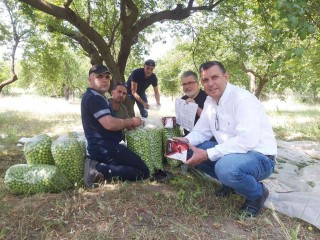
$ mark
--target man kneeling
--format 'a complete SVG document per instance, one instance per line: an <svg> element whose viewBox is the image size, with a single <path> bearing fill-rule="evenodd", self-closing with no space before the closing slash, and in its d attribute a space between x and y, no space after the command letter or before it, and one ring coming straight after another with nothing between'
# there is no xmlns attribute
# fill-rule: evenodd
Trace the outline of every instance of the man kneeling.
<svg viewBox="0 0 320 240"><path fill-rule="evenodd" d="M116 114L111 105L105 96L110 86L111 74L108 68L103 65L95 65L89 70L88 85L87 91L82 98L81 105L81 111L82 123L87 143L87 157L85 161L85 167L84 180L85 186L90 187L96 182L102 179L109 181L113 179L133 181L144 179L149 177L149 170L141 158L121 144L119 144L122 139L122 130L135 128L141 125L141 118L135 117L124 119L116 118Z"/></svg>

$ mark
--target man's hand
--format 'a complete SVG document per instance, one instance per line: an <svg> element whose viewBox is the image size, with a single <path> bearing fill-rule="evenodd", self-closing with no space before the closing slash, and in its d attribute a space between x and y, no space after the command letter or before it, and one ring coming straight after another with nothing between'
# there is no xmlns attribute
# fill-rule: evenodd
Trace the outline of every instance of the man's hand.
<svg viewBox="0 0 320 240"><path fill-rule="evenodd" d="M208 156L207 151L196 147L192 145L190 145L190 149L194 152L193 153L192 157L185 162L185 164L190 165L192 166L197 165L207 160L208 160Z"/></svg>
<svg viewBox="0 0 320 240"><path fill-rule="evenodd" d="M149 109L150 107L151 106L147 103L143 103L143 105L145 109Z"/></svg>
<svg viewBox="0 0 320 240"><path fill-rule="evenodd" d="M185 100L186 104L191 103L189 102L195 103L195 100L191 98L189 98Z"/></svg>
<svg viewBox="0 0 320 240"><path fill-rule="evenodd" d="M142 122L141 123L141 118L139 117L135 117L131 118L132 122L131 123L131 127L139 127L140 126Z"/></svg>

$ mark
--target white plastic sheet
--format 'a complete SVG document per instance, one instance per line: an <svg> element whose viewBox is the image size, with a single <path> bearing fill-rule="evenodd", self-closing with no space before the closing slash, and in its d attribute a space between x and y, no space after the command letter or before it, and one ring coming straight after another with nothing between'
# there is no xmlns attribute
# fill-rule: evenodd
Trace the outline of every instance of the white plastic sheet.
<svg viewBox="0 0 320 240"><path fill-rule="evenodd" d="M316 143L307 141L301 142L286 142L278 140L278 156L274 174L270 177L269 181L277 181L289 187L289 191L280 192L266 184L270 192L269 198L268 198L264 206L291 217L299 218L311 224L320 229L320 164L319 160L320 156L320 145Z"/></svg>

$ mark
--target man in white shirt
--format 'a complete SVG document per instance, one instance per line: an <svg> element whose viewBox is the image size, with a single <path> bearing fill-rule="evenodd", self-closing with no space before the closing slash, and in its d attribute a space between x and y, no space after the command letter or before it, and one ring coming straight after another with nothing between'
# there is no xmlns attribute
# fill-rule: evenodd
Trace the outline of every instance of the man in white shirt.
<svg viewBox="0 0 320 240"><path fill-rule="evenodd" d="M191 132L183 138L178 139L189 143L191 150L190 158L185 163L203 171L209 175L221 181L223 188L215 195L227 196L234 191L246 197L246 201L240 209L247 216L256 216L260 211L269 194L267 188L260 182L264 179L268 178L273 171L277 152L277 147L276 142L272 128L261 102L251 93L243 89L229 83L229 75L222 64L217 61L212 61L201 64L200 69L201 81L205 91L208 95L200 118ZM214 135L216 142L209 141Z"/></svg>

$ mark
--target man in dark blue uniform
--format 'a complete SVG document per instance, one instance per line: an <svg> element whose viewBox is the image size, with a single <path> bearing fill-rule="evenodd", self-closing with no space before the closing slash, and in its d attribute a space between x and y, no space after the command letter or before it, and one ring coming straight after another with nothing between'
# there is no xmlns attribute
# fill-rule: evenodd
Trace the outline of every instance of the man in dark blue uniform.
<svg viewBox="0 0 320 240"><path fill-rule="evenodd" d="M158 89L158 81L157 77L155 73L153 73L155 66L155 62L150 59L144 62L144 68L138 68L133 71L129 77L127 82L128 90L128 100L127 109L130 117L135 117L134 109L134 105L136 102L140 112L141 117L146 118L148 117L148 112L149 111L145 110L150 108L147 97L145 92L150 85L153 86L155 98L158 106L160 106L160 95Z"/></svg>
<svg viewBox="0 0 320 240"><path fill-rule="evenodd" d="M135 181L149 177L149 170L141 158L137 155L119 143L122 139L122 130L135 128L141 125L141 119L138 117L124 119L116 118L113 110L105 95L110 86L111 74L108 68L103 65L94 65L89 71L89 75L88 82L89 86L81 101L81 114L83 127L87 143L87 156L85 162L85 166L84 181L86 186L89 187L102 178L109 181L115 178L121 180Z"/></svg>

